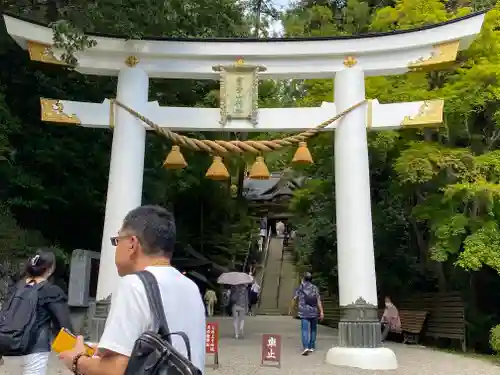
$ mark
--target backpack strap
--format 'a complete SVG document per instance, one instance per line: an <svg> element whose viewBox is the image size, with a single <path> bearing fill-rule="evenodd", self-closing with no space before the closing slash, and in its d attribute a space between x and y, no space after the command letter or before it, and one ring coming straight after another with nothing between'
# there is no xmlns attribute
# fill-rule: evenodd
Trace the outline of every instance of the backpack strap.
<svg viewBox="0 0 500 375"><path fill-rule="evenodd" d="M191 350L189 337L183 332L170 332L166 318L161 297L161 294L156 277L151 272L144 270L136 273L144 285L148 301L154 320L154 329L171 344L171 335L179 335L183 340L186 347L188 359L191 361Z"/></svg>
<svg viewBox="0 0 500 375"><path fill-rule="evenodd" d="M156 277L149 271L144 270L136 273L136 274L141 280L144 286L146 293L149 305L151 311L153 316L153 320L154 330L163 336L167 338L168 342L171 343L170 332L166 318L163 306L161 295Z"/></svg>

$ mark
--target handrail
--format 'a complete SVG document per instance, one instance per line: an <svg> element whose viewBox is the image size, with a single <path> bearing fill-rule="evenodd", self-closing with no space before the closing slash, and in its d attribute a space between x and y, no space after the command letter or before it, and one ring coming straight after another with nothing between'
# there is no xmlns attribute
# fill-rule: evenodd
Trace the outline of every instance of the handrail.
<svg viewBox="0 0 500 375"><path fill-rule="evenodd" d="M283 263L284 257L284 241L282 241L281 244L281 253L280 268L277 283L277 290L276 307L279 308L280 288L282 276Z"/></svg>
<svg viewBox="0 0 500 375"><path fill-rule="evenodd" d="M250 253L252 248L253 236L251 233L249 236L248 248L246 256L244 262L242 270L242 272L246 272L246 268L248 264L248 261Z"/></svg>
<svg viewBox="0 0 500 375"><path fill-rule="evenodd" d="M267 234L266 242L263 250L264 254L264 258L262 263L263 265L260 280L260 288L261 292L263 291L265 278L265 272L267 265L268 259L269 249L271 238L272 231L270 227ZM259 298L258 305L260 308L261 299L262 298Z"/></svg>

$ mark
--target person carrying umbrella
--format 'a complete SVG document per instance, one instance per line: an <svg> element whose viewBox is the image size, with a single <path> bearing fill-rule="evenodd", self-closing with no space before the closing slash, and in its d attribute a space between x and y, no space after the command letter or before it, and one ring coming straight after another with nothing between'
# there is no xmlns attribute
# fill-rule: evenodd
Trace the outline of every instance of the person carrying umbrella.
<svg viewBox="0 0 500 375"><path fill-rule="evenodd" d="M232 306L233 326L234 324L235 339L242 339L244 335L244 318L248 311L249 302L247 285L253 283L253 277L245 273L238 272L223 273L218 279L218 283L221 284L231 285L231 291L230 298Z"/></svg>

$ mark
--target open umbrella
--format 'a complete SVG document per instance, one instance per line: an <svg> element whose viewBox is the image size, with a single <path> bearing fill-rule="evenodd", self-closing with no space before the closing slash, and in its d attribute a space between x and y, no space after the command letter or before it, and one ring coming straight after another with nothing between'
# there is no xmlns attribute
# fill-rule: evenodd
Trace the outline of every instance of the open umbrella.
<svg viewBox="0 0 500 375"><path fill-rule="evenodd" d="M227 272L229 273L225 273L221 274L217 280L218 284L234 285L249 284L253 283L253 277L245 273L241 272Z"/></svg>

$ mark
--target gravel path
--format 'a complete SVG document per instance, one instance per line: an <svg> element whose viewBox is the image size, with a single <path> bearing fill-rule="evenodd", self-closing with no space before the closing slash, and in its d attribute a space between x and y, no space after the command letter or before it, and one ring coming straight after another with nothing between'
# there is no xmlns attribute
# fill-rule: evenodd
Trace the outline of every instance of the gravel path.
<svg viewBox="0 0 500 375"><path fill-rule="evenodd" d="M335 367L323 363L327 351L336 341L336 330L320 326L317 345L319 350L307 357L300 356L300 341L297 321L287 317L260 317L250 317L246 320L245 339L236 341L232 339L232 321L228 318L220 318L221 341L220 346L220 368L216 370L206 369L206 375L273 375L277 374L298 375L308 374L315 375L329 375L333 374L348 375L368 374L417 375L500 375L500 368L489 362L456 354L451 354L420 347L393 344L387 345L395 351L399 362L399 368L395 371L365 371L357 369ZM282 365L281 369L260 366L260 345L262 333L274 333L281 334L283 342ZM6 358L4 366L0 366L0 375L21 375L19 360ZM70 372L62 369L58 366L57 359L53 358L47 375L71 374ZM209 357L206 364L214 360Z"/></svg>

